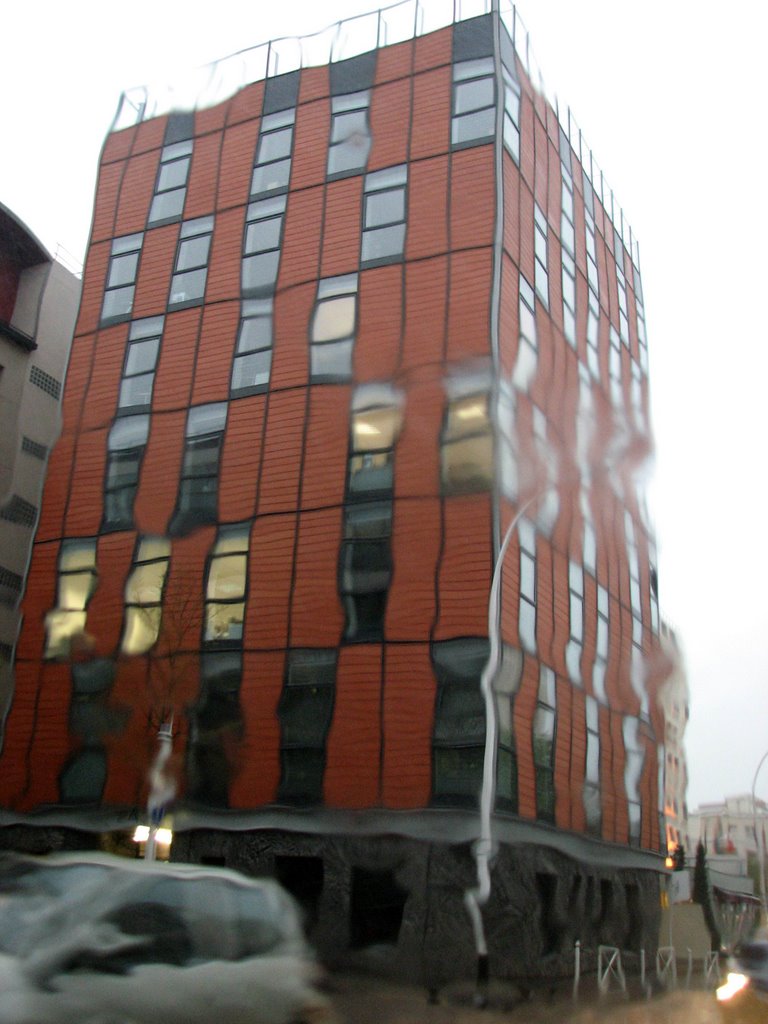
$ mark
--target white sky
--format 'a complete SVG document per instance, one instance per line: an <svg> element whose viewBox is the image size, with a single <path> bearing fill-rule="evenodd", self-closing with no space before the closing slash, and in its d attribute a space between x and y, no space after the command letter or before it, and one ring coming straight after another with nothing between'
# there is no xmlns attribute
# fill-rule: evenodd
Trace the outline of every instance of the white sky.
<svg viewBox="0 0 768 1024"><path fill-rule="evenodd" d="M727 8L700 0L522 0L518 5L550 94L569 104L640 243L650 354L652 401L657 450L651 509L657 527L661 610L683 643L691 692L691 719L686 738L690 771L689 806L750 790L758 762L768 747L768 546L765 542L766 462L759 449L768 437L768 341L765 321L756 315L767 289L765 247L768 234L764 121L767 96L764 47L768 18L764 5L735 0ZM3 55L0 65L0 197L53 252L59 243L82 261L88 234L98 156L122 90L151 81L172 81L180 72L274 37L314 32L337 19L374 8L375 0L296 0L284 4L255 0L133 0L127 6L81 0L15 3L3 12ZM760 775L757 792L768 798L768 767Z"/></svg>

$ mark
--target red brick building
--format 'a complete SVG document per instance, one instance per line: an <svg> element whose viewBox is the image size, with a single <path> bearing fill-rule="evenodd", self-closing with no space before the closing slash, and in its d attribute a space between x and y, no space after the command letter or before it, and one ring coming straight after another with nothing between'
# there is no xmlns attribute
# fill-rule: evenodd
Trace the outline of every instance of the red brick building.
<svg viewBox="0 0 768 1024"><path fill-rule="evenodd" d="M92 835L143 820L158 727L173 722L174 856L278 873L312 908L315 941L324 952L393 941L402 968L434 975L472 964L472 937L461 896L473 882L480 790L491 796L496 854L487 916L493 970L506 974L569 950L573 941L653 948L657 931L661 722L654 695L662 679L653 544L635 474L648 451L647 355L637 247L579 133L531 85L522 30L513 15L480 17L384 46L374 41L354 57L257 79L216 105L150 116L151 104L107 137L103 150L80 310L65 389L63 432L51 459L16 653L16 686L0 761L4 824L68 828ZM499 550L507 537L498 621L502 655L487 695L479 685L489 654L489 592Z"/></svg>

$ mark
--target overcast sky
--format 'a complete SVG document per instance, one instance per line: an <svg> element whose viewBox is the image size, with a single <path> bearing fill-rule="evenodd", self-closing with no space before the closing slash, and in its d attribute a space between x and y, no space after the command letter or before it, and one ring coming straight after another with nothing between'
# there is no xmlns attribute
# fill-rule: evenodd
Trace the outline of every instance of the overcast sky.
<svg viewBox="0 0 768 1024"><path fill-rule="evenodd" d="M657 448L650 503L658 538L661 613L677 632L686 657L691 693L691 718L686 739L690 771L689 806L750 790L757 765L768 746L768 548L765 542L768 340L763 308L766 291L768 228L764 121L767 96L764 48L768 19L764 6L739 0L726 7L693 0L524 0L518 5L548 90L570 107L639 240L649 340L652 406ZM20 217L53 253L59 244L82 262L87 239L99 152L123 89L153 81L173 81L182 71L274 37L313 32L336 20L377 6L370 0L297 0L293 2L134 0L128 5L42 0L12 5L3 15L4 54L0 64L0 200ZM758 780L757 792L768 798L768 761Z"/></svg>

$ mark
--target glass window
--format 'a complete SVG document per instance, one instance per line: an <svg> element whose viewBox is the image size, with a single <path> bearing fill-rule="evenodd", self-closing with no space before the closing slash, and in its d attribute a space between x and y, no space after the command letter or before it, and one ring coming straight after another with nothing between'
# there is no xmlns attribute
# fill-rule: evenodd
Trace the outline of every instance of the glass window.
<svg viewBox="0 0 768 1024"><path fill-rule="evenodd" d="M393 451L402 423L402 396L392 388L375 386L358 387L353 397L348 484L347 493L349 498L368 498L378 495L391 494L393 483Z"/></svg>
<svg viewBox="0 0 768 1024"><path fill-rule="evenodd" d="M72 639L85 633L87 605L96 588L97 582L96 559L96 539L62 540L58 561L57 606L46 615L46 645L44 657L49 659L69 656Z"/></svg>
<svg viewBox="0 0 768 1024"><path fill-rule="evenodd" d="M585 777L583 789L583 801L586 818L587 830L594 834L599 835L601 831L602 816L601 801L599 715L597 702L593 696L587 696L585 709L586 721L586 735L587 743L586 754Z"/></svg>
<svg viewBox="0 0 768 1024"><path fill-rule="evenodd" d="M348 379L352 372L352 353L357 314L357 274L344 277L328 279L319 282L317 300L310 329L310 369L312 380L337 379Z"/></svg>
<svg viewBox="0 0 768 1024"><path fill-rule="evenodd" d="M437 683L433 738L433 804L453 806L476 806L481 791L485 736L485 706L480 689L480 677L488 657L488 641L480 639L463 639L432 644L432 657Z"/></svg>
<svg viewBox="0 0 768 1024"><path fill-rule="evenodd" d="M281 732L281 776L277 798L285 803L314 804L322 802L322 788L325 763L325 749L334 706L337 655L335 650L315 649L299 649L288 652L283 688L278 708Z"/></svg>
<svg viewBox="0 0 768 1024"><path fill-rule="evenodd" d="M106 779L107 769L107 760L105 750L100 746L87 746L69 759L61 773L59 780L59 791L60 801L64 804L98 804L101 799Z"/></svg>
<svg viewBox="0 0 768 1024"><path fill-rule="evenodd" d="M139 539L134 556L133 567L125 586L125 614L121 650L125 655L138 655L146 653L157 641L161 627L163 593L170 560L170 541L160 537L145 537Z"/></svg>
<svg viewBox="0 0 768 1024"><path fill-rule="evenodd" d="M524 649L530 653L536 653L536 535L534 525L527 519L521 519L518 528L520 543L520 583L519 606L519 630L521 643Z"/></svg>
<svg viewBox="0 0 768 1024"><path fill-rule="evenodd" d="M495 98L495 84L492 59L484 59L461 62L453 65L453 111L451 131L451 142L455 146L487 141L495 134L496 121Z"/></svg>
<svg viewBox="0 0 768 1024"><path fill-rule="evenodd" d="M180 219L183 211L193 143L191 139L163 146L155 191L149 215L149 225Z"/></svg>
<svg viewBox="0 0 768 1024"><path fill-rule="evenodd" d="M151 404L155 371L164 321L164 317L153 317L143 321L133 321L129 333L118 403L118 410L121 414L128 413L133 414L140 410L149 408Z"/></svg>
<svg viewBox="0 0 768 1024"><path fill-rule="evenodd" d="M519 301L518 305L519 325L519 339L517 357L512 376L512 383L515 388L522 391L527 391L535 375L538 364L538 344L535 314L535 301L533 289L521 273L519 280Z"/></svg>
<svg viewBox="0 0 768 1024"><path fill-rule="evenodd" d="M184 455L176 510L169 526L172 535L184 535L195 527L216 522L218 501L218 478L220 454L226 417L226 403L213 403L191 408L188 414Z"/></svg>
<svg viewBox="0 0 768 1024"><path fill-rule="evenodd" d="M349 538L390 537L392 521L392 503L387 501L375 501L352 506L345 509L344 524L344 537Z"/></svg>
<svg viewBox="0 0 768 1024"><path fill-rule="evenodd" d="M539 206L535 203L534 210L534 241L535 263L535 285L536 291L544 305L548 307L548 269L547 246L548 227L546 217Z"/></svg>
<svg viewBox="0 0 768 1024"><path fill-rule="evenodd" d="M536 786L536 796L537 818L554 822L555 804L554 768L556 713L556 694L555 675L551 668L541 665L540 672L538 699L533 722L533 751Z"/></svg>
<svg viewBox="0 0 768 1024"><path fill-rule="evenodd" d="M247 575L248 549L250 528L248 524L240 526L220 527L217 541L211 553L207 574L204 639L206 643L227 643L242 644Z"/></svg>
<svg viewBox="0 0 768 1024"><path fill-rule="evenodd" d="M207 276L207 268L214 223L213 217L209 216L185 222L181 226L176 258L169 299L169 307L180 307L201 301L204 295Z"/></svg>
<svg viewBox="0 0 768 1024"><path fill-rule="evenodd" d="M368 121L370 98L370 91L359 92L332 97L332 114L330 143L328 152L327 177L339 177L365 170L371 145L371 139Z"/></svg>
<svg viewBox="0 0 768 1024"><path fill-rule="evenodd" d="M407 166L402 165L367 175L365 181L364 206L361 263L376 263L403 258L406 227L406 204Z"/></svg>
<svg viewBox="0 0 768 1024"><path fill-rule="evenodd" d="M149 431L149 417L145 415L131 415L116 421L110 431L107 443L108 452L105 477L104 506L102 530L107 531L130 529L133 525L133 507L138 486L141 462Z"/></svg>
<svg viewBox="0 0 768 1024"><path fill-rule="evenodd" d="M138 271L139 258L143 241L143 233L138 233L120 237L113 240L101 315L101 322L115 322L125 319L129 316L133 306L135 284Z"/></svg>
<svg viewBox="0 0 768 1024"><path fill-rule="evenodd" d="M516 163L519 163L520 155L520 88L518 83L505 66L503 70L504 82L504 109L503 140L504 144Z"/></svg>
<svg viewBox="0 0 768 1024"><path fill-rule="evenodd" d="M291 108L272 114L266 115L262 120L251 184L251 197L264 196L287 191L290 178L293 137L295 117L295 109Z"/></svg>
<svg viewBox="0 0 768 1024"><path fill-rule="evenodd" d="M458 397L448 402L441 437L441 473L443 492L447 494L463 494L486 490L491 486L493 479L493 436L488 410L488 395L484 393Z"/></svg>
<svg viewBox="0 0 768 1024"><path fill-rule="evenodd" d="M278 196L271 199L262 200L249 205L246 219L241 281L243 295L252 296L273 292L276 284L280 259L280 249L286 200L286 196Z"/></svg>

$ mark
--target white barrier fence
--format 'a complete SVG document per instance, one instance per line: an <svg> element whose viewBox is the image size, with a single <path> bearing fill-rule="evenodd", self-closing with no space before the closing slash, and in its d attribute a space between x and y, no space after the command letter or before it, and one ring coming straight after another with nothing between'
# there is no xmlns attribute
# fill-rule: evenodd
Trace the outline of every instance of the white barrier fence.
<svg viewBox="0 0 768 1024"><path fill-rule="evenodd" d="M693 978L695 960L702 959L702 972L706 986L713 988L719 984L720 976L718 952L712 951L703 958L695 958L691 949L686 949L682 955L673 946L659 947L656 954L655 973L657 984L668 989L676 989L678 982L678 960L684 960L687 966L685 985L689 989ZM622 959L622 949L600 944L596 949L597 984L600 997L612 992L627 993L627 978ZM574 967L573 996L574 1002L578 999L583 973L583 956L586 951L579 940L574 943ZM639 965L639 981L641 990L650 995L651 988L646 975L646 952L642 949L638 951L624 950L625 956L637 956Z"/></svg>

